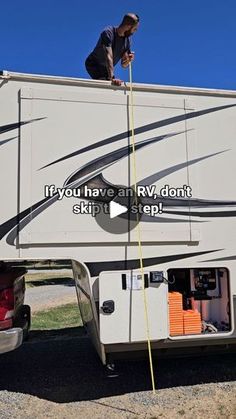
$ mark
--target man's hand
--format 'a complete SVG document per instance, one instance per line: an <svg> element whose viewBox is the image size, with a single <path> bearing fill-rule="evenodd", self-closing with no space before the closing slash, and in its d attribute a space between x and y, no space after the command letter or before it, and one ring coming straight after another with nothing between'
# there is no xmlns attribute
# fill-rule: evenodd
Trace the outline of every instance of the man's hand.
<svg viewBox="0 0 236 419"><path fill-rule="evenodd" d="M129 62L132 62L134 60L134 56L135 56L134 52L130 52L132 53L128 54L129 58Z"/></svg>
<svg viewBox="0 0 236 419"><path fill-rule="evenodd" d="M111 82L111 84L118 86L121 86L123 82L122 80L115 78L113 78Z"/></svg>
<svg viewBox="0 0 236 419"><path fill-rule="evenodd" d="M134 54L135 56L134 52L127 53L126 51L123 56L121 62L122 67L126 68L129 64L131 62L134 60Z"/></svg>

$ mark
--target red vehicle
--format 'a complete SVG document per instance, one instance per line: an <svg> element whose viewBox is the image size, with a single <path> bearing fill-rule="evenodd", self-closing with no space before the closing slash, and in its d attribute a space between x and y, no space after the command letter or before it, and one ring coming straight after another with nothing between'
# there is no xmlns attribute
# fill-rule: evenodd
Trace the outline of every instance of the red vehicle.
<svg viewBox="0 0 236 419"><path fill-rule="evenodd" d="M31 319L30 308L28 305L24 305L25 289L25 280L24 276L27 271L25 268L9 268L6 264L2 263L0 266L0 353L4 353L15 349L21 345L22 341L28 337Z"/></svg>

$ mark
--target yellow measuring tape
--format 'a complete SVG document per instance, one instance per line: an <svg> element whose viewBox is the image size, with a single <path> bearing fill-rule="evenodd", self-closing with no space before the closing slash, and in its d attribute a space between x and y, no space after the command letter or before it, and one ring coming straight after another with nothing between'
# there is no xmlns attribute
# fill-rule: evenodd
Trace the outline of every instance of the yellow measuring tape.
<svg viewBox="0 0 236 419"><path fill-rule="evenodd" d="M149 320L148 311L148 307L146 291L145 287L144 274L143 259L142 252L141 231L139 221L139 215L137 212L137 221L138 243L139 255L140 263L140 267L142 278L142 285L144 301L144 305L146 328L147 338L150 369L153 393L155 394L155 384L153 368L153 364L151 347L150 336ZM130 61L129 66L130 90L130 104L129 102L131 132L132 144L132 154L134 185L136 205L138 204L137 199L137 177L136 154L135 146L134 125L134 104L133 95L132 68L132 64Z"/></svg>

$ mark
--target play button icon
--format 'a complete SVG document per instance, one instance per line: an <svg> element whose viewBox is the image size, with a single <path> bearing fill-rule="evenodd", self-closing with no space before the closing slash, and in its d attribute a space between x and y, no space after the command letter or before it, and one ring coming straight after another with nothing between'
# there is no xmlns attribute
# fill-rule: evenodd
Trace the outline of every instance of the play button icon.
<svg viewBox="0 0 236 419"><path fill-rule="evenodd" d="M128 210L129 209L125 206L113 201L111 201L109 205L110 219L114 218L122 214L127 212Z"/></svg>
<svg viewBox="0 0 236 419"><path fill-rule="evenodd" d="M134 229L138 222L140 217L138 215L131 212L131 206L137 202L135 191L131 187L119 186L119 189L124 191L123 197L117 194L109 202L104 204L108 206L108 211L104 207L101 202L101 211L96 215L95 219L98 225L105 231L112 234L117 234L119 235L127 233ZM116 190L118 187L116 185Z"/></svg>

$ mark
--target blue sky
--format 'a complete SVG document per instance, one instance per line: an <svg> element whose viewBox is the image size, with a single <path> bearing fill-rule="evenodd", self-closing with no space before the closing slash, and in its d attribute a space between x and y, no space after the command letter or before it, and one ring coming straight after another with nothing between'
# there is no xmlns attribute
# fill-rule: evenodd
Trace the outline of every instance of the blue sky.
<svg viewBox="0 0 236 419"><path fill-rule="evenodd" d="M116 2L105 0L96 1L66 0L12 0L1 2L1 40L0 69L23 72L89 78L84 67L84 59L93 48L102 29L107 25L118 25L125 12L133 12L139 14L141 21L139 31L133 37L132 42L136 57L133 68L135 82L231 89L236 89L236 56L235 52L236 32L235 18L236 14L236 0L156 0L148 1L120 0ZM121 68L118 63L115 74L124 80L128 80L128 71Z"/></svg>

